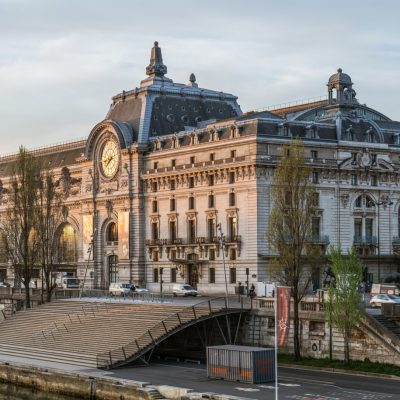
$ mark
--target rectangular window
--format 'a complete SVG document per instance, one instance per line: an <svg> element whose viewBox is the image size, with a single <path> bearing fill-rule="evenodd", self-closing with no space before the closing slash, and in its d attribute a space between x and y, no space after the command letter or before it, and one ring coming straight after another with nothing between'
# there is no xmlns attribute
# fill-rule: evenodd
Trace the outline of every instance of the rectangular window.
<svg viewBox="0 0 400 400"><path fill-rule="evenodd" d="M208 239L211 240L216 236L215 227L215 219L208 219Z"/></svg>
<svg viewBox="0 0 400 400"><path fill-rule="evenodd" d="M195 200L193 196L191 196L190 198L189 196L188 203L188 207L191 211L192 210L195 208Z"/></svg>
<svg viewBox="0 0 400 400"><path fill-rule="evenodd" d="M156 181L152 182L152 190L153 192L157 192L158 188L158 185Z"/></svg>
<svg viewBox="0 0 400 400"><path fill-rule="evenodd" d="M190 164L195 164L195 156L191 156L190 159Z"/></svg>
<svg viewBox="0 0 400 400"><path fill-rule="evenodd" d="M236 205L236 199L235 194L236 193L233 192L229 193L229 206L232 207Z"/></svg>
<svg viewBox="0 0 400 400"><path fill-rule="evenodd" d="M365 235L367 239L371 239L373 235L373 219L371 218L366 218L365 223Z"/></svg>
<svg viewBox="0 0 400 400"><path fill-rule="evenodd" d="M171 268L171 275L170 279L171 283L176 283L177 279L177 268Z"/></svg>
<svg viewBox="0 0 400 400"><path fill-rule="evenodd" d="M209 283L215 283L215 268L209 268Z"/></svg>
<svg viewBox="0 0 400 400"><path fill-rule="evenodd" d="M177 232L176 221L170 221L169 224L169 229L170 237L171 241L174 241L177 237Z"/></svg>
<svg viewBox="0 0 400 400"><path fill-rule="evenodd" d="M230 155L231 158L235 158L236 156L236 150L231 150Z"/></svg>
<svg viewBox="0 0 400 400"><path fill-rule="evenodd" d="M153 279L154 283L158 283L159 281L159 272L158 268L154 268L153 271Z"/></svg>
<svg viewBox="0 0 400 400"><path fill-rule="evenodd" d="M153 213L157 213L158 211L158 203L155 199L152 203L152 211Z"/></svg>
<svg viewBox="0 0 400 400"><path fill-rule="evenodd" d="M157 222L153 222L151 226L152 226L152 238L153 240L157 240L158 238L158 224Z"/></svg>
<svg viewBox="0 0 400 400"><path fill-rule="evenodd" d="M214 186L214 176L215 175L211 174L209 175L208 176L208 185L210 186Z"/></svg>
<svg viewBox="0 0 400 400"><path fill-rule="evenodd" d="M315 150L311 150L311 159L315 159L314 160L318 158L318 152Z"/></svg>
<svg viewBox="0 0 400 400"><path fill-rule="evenodd" d="M357 175L356 174L352 174L351 177L351 184L353 185L357 185L358 183L357 179Z"/></svg>
<svg viewBox="0 0 400 400"><path fill-rule="evenodd" d="M153 260L154 262L158 262L159 260L159 253L158 251L154 251L153 254Z"/></svg>
<svg viewBox="0 0 400 400"><path fill-rule="evenodd" d="M189 220L188 223L188 237L189 243L195 243L196 237L196 230L195 221L193 220Z"/></svg>
<svg viewBox="0 0 400 400"><path fill-rule="evenodd" d="M235 183L235 173L236 172L232 171L230 172L229 173L229 183L231 184Z"/></svg>
<svg viewBox="0 0 400 400"><path fill-rule="evenodd" d="M194 177L189 177L189 182L188 180L189 188L194 188L195 184L195 182Z"/></svg>
<svg viewBox="0 0 400 400"><path fill-rule="evenodd" d="M215 153L210 153L209 157L210 161L214 161L215 159Z"/></svg>
<svg viewBox="0 0 400 400"><path fill-rule="evenodd" d="M158 168L158 162L154 162L153 165L153 169L157 170Z"/></svg>
<svg viewBox="0 0 400 400"><path fill-rule="evenodd" d="M175 198L171 198L170 201L170 211L176 211L176 202Z"/></svg>
<svg viewBox="0 0 400 400"><path fill-rule="evenodd" d="M177 160L173 159L171 161L171 166L174 167L176 166L176 161Z"/></svg>
<svg viewBox="0 0 400 400"><path fill-rule="evenodd" d="M236 268L230 268L230 283L232 284L236 283Z"/></svg>
<svg viewBox="0 0 400 400"><path fill-rule="evenodd" d="M228 220L228 229L229 241L232 242L234 241L237 235L237 217L229 217Z"/></svg>
<svg viewBox="0 0 400 400"><path fill-rule="evenodd" d="M236 249L230 249L230 254L229 252L230 260L236 260L237 256Z"/></svg>
<svg viewBox="0 0 400 400"><path fill-rule="evenodd" d="M177 254L176 250L171 250L170 255L170 259L172 260L176 260L177 256Z"/></svg>
<svg viewBox="0 0 400 400"><path fill-rule="evenodd" d="M176 186L176 182L174 179L170 181L170 190L175 190Z"/></svg>
<svg viewBox="0 0 400 400"><path fill-rule="evenodd" d="M362 221L360 219L356 219L354 222L354 234L357 239L360 239L362 236Z"/></svg>
<svg viewBox="0 0 400 400"><path fill-rule="evenodd" d="M215 199L214 195L209 195L208 198L208 207L210 208L214 208L215 206Z"/></svg>
<svg viewBox="0 0 400 400"><path fill-rule="evenodd" d="M377 186L378 184L377 176L376 175L372 175L374 176L371 176L371 186Z"/></svg>
<svg viewBox="0 0 400 400"><path fill-rule="evenodd" d="M315 240L319 240L320 234L320 218L312 218L312 239Z"/></svg>
<svg viewBox="0 0 400 400"><path fill-rule="evenodd" d="M312 183L314 184L318 184L319 182L319 176L318 172L315 172L315 170L312 174Z"/></svg>
<svg viewBox="0 0 400 400"><path fill-rule="evenodd" d="M215 249L209 249L209 259L210 261L214 261L215 259Z"/></svg>

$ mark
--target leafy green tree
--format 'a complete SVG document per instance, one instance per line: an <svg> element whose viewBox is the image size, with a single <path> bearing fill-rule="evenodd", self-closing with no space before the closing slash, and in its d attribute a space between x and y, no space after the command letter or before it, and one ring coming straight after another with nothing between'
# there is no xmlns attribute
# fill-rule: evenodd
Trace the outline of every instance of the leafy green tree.
<svg viewBox="0 0 400 400"><path fill-rule="evenodd" d="M320 248L313 243L312 236L312 217L315 204L314 197L314 187L310 180L312 170L306 163L303 144L301 140L295 139L281 147L282 153L274 174L272 188L272 208L269 220L268 237L271 254L275 254L269 266L269 271L275 280L292 288L294 324L294 357L297 361L301 357L299 306L301 300L309 288L311 281L313 267L320 254Z"/></svg>
<svg viewBox="0 0 400 400"><path fill-rule="evenodd" d="M326 304L326 313L333 326L337 327L344 337L344 360L347 365L350 359L350 351L349 344L352 331L360 321L363 314L360 307L361 295L358 290L362 278L363 266L353 247L343 256L341 246L338 247L331 247L329 253L329 258L334 278L331 282L328 292L328 300Z"/></svg>

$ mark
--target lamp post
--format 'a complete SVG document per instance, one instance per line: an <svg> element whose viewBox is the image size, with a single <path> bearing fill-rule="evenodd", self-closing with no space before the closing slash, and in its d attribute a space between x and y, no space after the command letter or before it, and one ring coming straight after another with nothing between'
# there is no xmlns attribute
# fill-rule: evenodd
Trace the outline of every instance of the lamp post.
<svg viewBox="0 0 400 400"><path fill-rule="evenodd" d="M217 229L219 233L219 235L217 235L221 250L222 250L223 262L224 273L225 281L225 292L227 308L228 306L228 293L227 276L226 272L225 253L225 240L222 231L221 223L218 223L217 225Z"/></svg>
<svg viewBox="0 0 400 400"><path fill-rule="evenodd" d="M380 259L380 206L382 205L386 206L389 205L389 206L393 204L393 202L391 201L386 200L384 201L377 201L379 202L372 201L371 203L377 206L378 210L377 223L377 231L378 251L378 258L377 262L378 266L378 283L381 283L381 278Z"/></svg>

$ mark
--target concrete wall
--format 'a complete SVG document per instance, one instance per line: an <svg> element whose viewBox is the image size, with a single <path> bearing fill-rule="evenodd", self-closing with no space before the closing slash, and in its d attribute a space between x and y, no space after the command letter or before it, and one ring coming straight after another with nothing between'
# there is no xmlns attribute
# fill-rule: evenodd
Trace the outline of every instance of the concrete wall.
<svg viewBox="0 0 400 400"><path fill-rule="evenodd" d="M354 360L359 360L363 361L367 359L373 362L378 362L392 364L400 366L400 340L393 338L378 328L374 322L367 318L361 325L352 332L350 343L350 358ZM329 343L330 335L329 324L324 318L324 314L320 312L310 312L309 315L303 315L301 318L301 335L302 355L314 358L324 358L329 357ZM260 310L254 310L247 318L244 326L247 327L243 334L243 343L249 345L274 347L274 318L272 312ZM342 360L344 357L344 341L342 333L333 327L332 332L332 340L333 358ZM289 335L288 347L280 351L293 353L293 320L291 320Z"/></svg>
<svg viewBox="0 0 400 400"><path fill-rule="evenodd" d="M150 390L144 387L139 383L131 381L92 377L54 370L42 369L29 366L17 366L4 363L0 365L0 382L16 384L17 385L30 387L38 390L83 398L92 398L98 400L119 400L123 398L125 400L152 400L155 389Z"/></svg>

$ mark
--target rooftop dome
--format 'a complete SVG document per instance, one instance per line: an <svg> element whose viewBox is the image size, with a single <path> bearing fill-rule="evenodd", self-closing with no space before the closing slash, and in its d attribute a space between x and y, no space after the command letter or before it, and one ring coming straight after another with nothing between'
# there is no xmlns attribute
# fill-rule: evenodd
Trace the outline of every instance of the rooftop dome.
<svg viewBox="0 0 400 400"><path fill-rule="evenodd" d="M334 74L329 78L328 85L337 84L348 85L352 85L351 77L348 75L344 73L343 73L341 68L340 68L336 71L338 72Z"/></svg>

